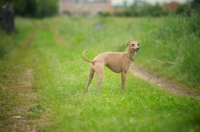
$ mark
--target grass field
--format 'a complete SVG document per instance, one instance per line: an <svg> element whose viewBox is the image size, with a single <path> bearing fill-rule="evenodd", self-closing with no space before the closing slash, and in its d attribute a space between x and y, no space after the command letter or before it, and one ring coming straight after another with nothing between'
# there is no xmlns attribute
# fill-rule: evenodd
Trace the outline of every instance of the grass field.
<svg viewBox="0 0 200 132"><path fill-rule="evenodd" d="M11 36L1 33L2 38L2 42L10 44L10 46L5 44L3 48L8 49L0 60L0 112L0 120L1 130L13 131L18 130L22 130L22 126L14 127L15 120L9 120L10 117L19 116L27 121L27 124L36 124L37 131L42 131L63 132L67 131L71 132L86 131L88 132L99 131L140 131L163 131L161 132L178 131L187 132L200 131L200 102L196 99L170 94L147 82L139 79L128 73L127 77L126 90L121 90L120 74L113 73L109 69L105 68L105 74L100 94L96 92L97 78L95 77L91 85L87 94L83 94L87 81L90 63L85 62L82 58L82 52L86 49L90 51L86 57L91 59L96 55L102 52L109 51L125 51L127 41L132 40L139 40L141 48L137 54L135 63L139 65L146 65L150 68L158 70L158 68L152 66L145 58L152 57L152 52L159 49L144 48L151 43L159 44L161 40L153 38L147 35L157 32L155 29L163 19L133 18L95 18L91 19L83 18L54 17L41 20L35 20L20 18L16 20L17 33ZM31 74L32 79L27 80L32 83L26 87L22 85L15 85L23 81L27 76L26 71ZM22 90L30 88L28 95L24 95Z"/></svg>

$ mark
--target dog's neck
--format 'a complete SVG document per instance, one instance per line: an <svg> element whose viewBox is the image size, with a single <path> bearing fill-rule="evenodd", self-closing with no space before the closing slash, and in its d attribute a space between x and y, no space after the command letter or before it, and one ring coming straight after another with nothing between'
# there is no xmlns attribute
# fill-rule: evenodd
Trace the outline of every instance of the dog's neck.
<svg viewBox="0 0 200 132"><path fill-rule="evenodd" d="M125 54L132 62L135 58L135 56L136 52L134 50L127 48L126 52L125 50Z"/></svg>

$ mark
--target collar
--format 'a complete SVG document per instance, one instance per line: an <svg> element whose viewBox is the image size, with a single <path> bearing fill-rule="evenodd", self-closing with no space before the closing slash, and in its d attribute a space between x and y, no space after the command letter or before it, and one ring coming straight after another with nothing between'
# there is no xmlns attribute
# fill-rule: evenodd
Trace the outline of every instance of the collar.
<svg viewBox="0 0 200 132"><path fill-rule="evenodd" d="M135 59L131 57L127 51L126 50L124 54L132 61Z"/></svg>

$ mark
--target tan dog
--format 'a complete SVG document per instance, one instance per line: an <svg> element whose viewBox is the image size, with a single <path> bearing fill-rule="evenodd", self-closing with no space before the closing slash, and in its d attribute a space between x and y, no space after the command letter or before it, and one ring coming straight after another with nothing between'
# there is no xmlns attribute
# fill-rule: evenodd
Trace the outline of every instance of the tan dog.
<svg viewBox="0 0 200 132"><path fill-rule="evenodd" d="M127 43L127 48L125 52L108 52L100 54L97 56L92 60L90 60L86 59L85 54L89 50L85 50L83 53L83 57L87 62L91 62L92 63L90 67L90 73L87 86L85 92L89 91L88 90L88 88L93 78L95 71L98 77L98 82L97 91L100 91L100 85L102 84L103 78L104 66L106 66L114 72L119 73L121 73L121 77L122 89L126 88L125 87L126 74L129 68L131 63L134 59L136 53L139 49L139 45L138 42L134 41L131 41Z"/></svg>

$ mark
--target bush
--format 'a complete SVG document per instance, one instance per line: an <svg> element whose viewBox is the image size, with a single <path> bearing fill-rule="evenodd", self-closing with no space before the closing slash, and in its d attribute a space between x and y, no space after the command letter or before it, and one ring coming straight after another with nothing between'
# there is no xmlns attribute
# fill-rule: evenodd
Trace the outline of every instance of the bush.
<svg viewBox="0 0 200 132"><path fill-rule="evenodd" d="M176 13L180 15L186 16L190 16L191 14L191 10L189 6L190 5L184 4L180 6L176 9Z"/></svg>
<svg viewBox="0 0 200 132"><path fill-rule="evenodd" d="M108 17L112 15L108 12L99 12L98 15L102 17Z"/></svg>

